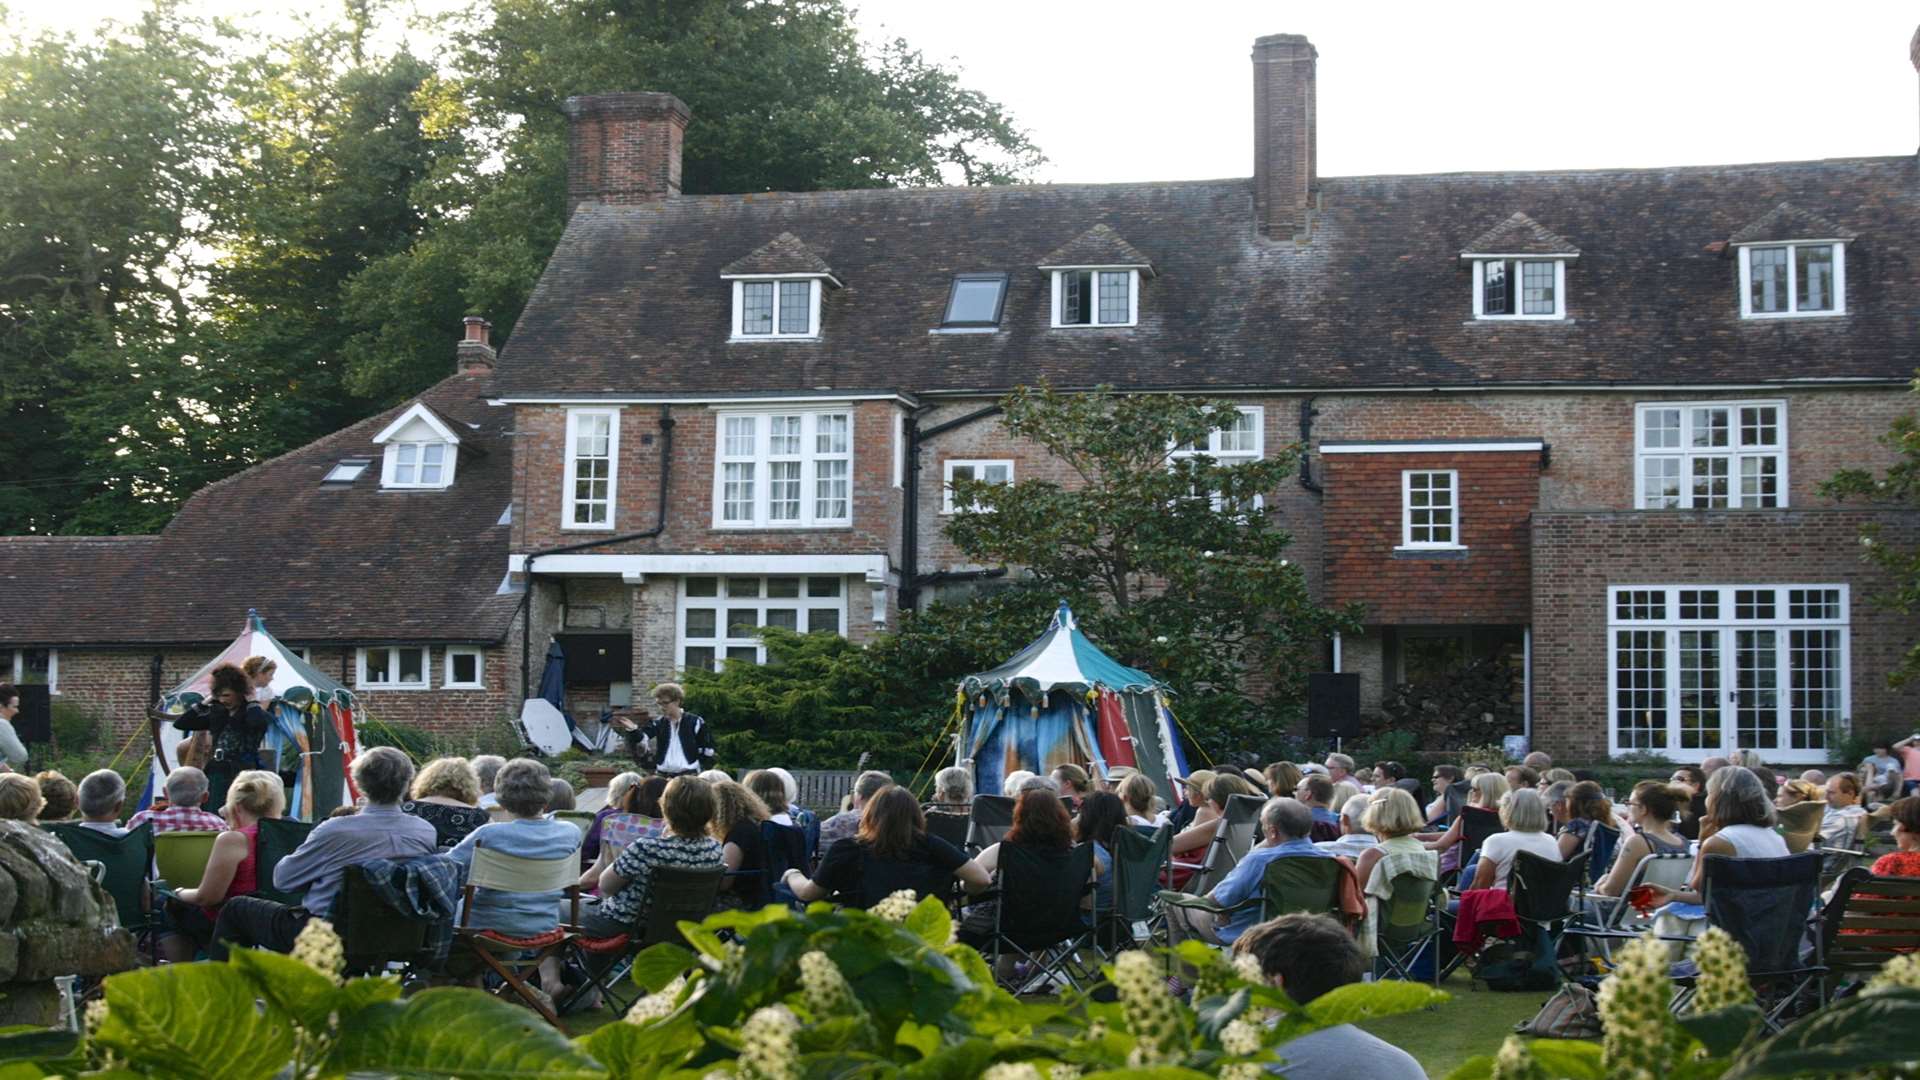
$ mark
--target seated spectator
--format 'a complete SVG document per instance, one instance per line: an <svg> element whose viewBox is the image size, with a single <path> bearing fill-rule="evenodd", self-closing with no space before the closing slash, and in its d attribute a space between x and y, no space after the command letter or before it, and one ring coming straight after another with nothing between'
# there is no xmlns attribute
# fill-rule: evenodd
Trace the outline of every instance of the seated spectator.
<svg viewBox="0 0 1920 1080"><path fill-rule="evenodd" d="M1542 775L1538 771L1523 765L1509 766L1504 771L1504 777L1510 790L1517 790L1521 788L1537 789Z"/></svg>
<svg viewBox="0 0 1920 1080"><path fill-rule="evenodd" d="M1407 777L1404 766L1399 761L1383 760L1375 763L1373 767L1373 783L1376 788L1381 788L1394 786Z"/></svg>
<svg viewBox="0 0 1920 1080"><path fill-rule="evenodd" d="M1547 833L1549 818L1544 801L1538 791L1531 788L1511 790L1501 802L1500 813L1505 830L1488 837L1481 846L1477 868L1470 889L1506 889L1511 869L1517 852L1527 851L1555 862L1563 861L1559 843Z"/></svg>
<svg viewBox="0 0 1920 1080"><path fill-rule="evenodd" d="M17 767L24 767L29 759L28 749L18 736L12 722L18 715L20 697L17 689L11 682L0 680L0 773L8 772Z"/></svg>
<svg viewBox="0 0 1920 1080"><path fill-rule="evenodd" d="M1920 877L1920 797L1908 796L1891 803L1892 836L1897 849L1879 857L1870 868L1875 876L1901 876Z"/></svg>
<svg viewBox="0 0 1920 1080"><path fill-rule="evenodd" d="M1347 779L1352 775L1355 765L1354 761L1350 756L1343 753L1329 753L1323 761L1323 767L1330 782L1337 783Z"/></svg>
<svg viewBox="0 0 1920 1080"><path fill-rule="evenodd" d="M479 808L480 786L478 775L466 759L458 757L443 757L428 762L415 777L408 800L400 805L403 812L425 820L435 828L438 846L443 849L451 848L490 820L488 812Z"/></svg>
<svg viewBox="0 0 1920 1080"><path fill-rule="evenodd" d="M1901 762L1901 783L1899 794L1903 797L1911 795L1920 790L1920 735L1911 735L1893 744L1891 751Z"/></svg>
<svg viewBox="0 0 1920 1080"><path fill-rule="evenodd" d="M1227 803L1235 795L1251 795L1255 793L1251 784L1237 774L1227 771L1217 772L1207 786L1205 815L1196 817L1194 824L1174 835L1171 846L1172 856L1175 860L1199 861L1215 837ZM1177 888L1191 876L1193 871L1176 868L1173 885Z"/></svg>
<svg viewBox="0 0 1920 1080"><path fill-rule="evenodd" d="M1676 768L1669 780L1670 784L1683 788L1687 794L1679 819L1676 823L1676 831L1690 841L1699 839L1701 821L1705 814L1705 794L1707 779L1712 768L1724 768L1727 763L1724 759L1710 758L1700 766L1683 765ZM1719 762L1718 766L1712 766L1715 761Z"/></svg>
<svg viewBox="0 0 1920 1080"><path fill-rule="evenodd" d="M720 898L720 907L757 910L769 903L771 883L766 878L768 855L759 825L770 817L767 808L759 798L738 782L728 780L712 785L715 808L708 832L723 845L723 859L730 876L723 882Z"/></svg>
<svg viewBox="0 0 1920 1080"><path fill-rule="evenodd" d="M1057 796L1061 796L1061 790L1058 784L1049 776L1043 776L1036 774L1028 774L1014 790L1016 798L1019 792L1036 789L1047 791Z"/></svg>
<svg viewBox="0 0 1920 1080"><path fill-rule="evenodd" d="M263 770L247 770L238 774L229 785L224 813L228 827L217 836L198 887L179 889L167 906L168 925L175 933L161 936L159 946L163 956L174 963L192 961L195 950L209 947L221 908L229 899L252 895L257 889L257 858L259 821L282 817L288 801L279 775Z"/></svg>
<svg viewBox="0 0 1920 1080"><path fill-rule="evenodd" d="M0 773L0 819L13 820L31 824L36 822L45 804L40 785L32 778L22 773Z"/></svg>
<svg viewBox="0 0 1920 1080"><path fill-rule="evenodd" d="M599 878L600 900L590 908L583 907L582 928L591 937L608 937L643 930L650 910L652 873L655 869L722 870L725 865L722 845L708 834L715 807L712 785L697 777L682 775L667 783L659 799L667 829L661 834L639 837L626 847Z"/></svg>
<svg viewBox="0 0 1920 1080"><path fill-rule="evenodd" d="M1266 866L1276 859L1294 857L1331 858L1308 839L1313 819L1307 807L1296 799L1280 797L1268 800L1262 808L1259 820L1263 839L1207 894L1215 903L1230 908L1261 895ZM1258 921L1259 909L1257 903L1238 911L1218 915L1205 909L1170 905L1166 910L1170 944L1177 946L1182 940L1195 939L1211 945L1228 945Z"/></svg>
<svg viewBox="0 0 1920 1080"><path fill-rule="evenodd" d="M996 874L1002 848L1016 847L1049 860L1057 860L1062 866L1074 843L1072 820L1058 796L1046 789L1029 787L1016 800L1011 828L1000 842L987 847L974 860L988 876ZM978 949L985 949L992 942L996 917L994 902L972 906L965 912L958 934L958 940Z"/></svg>
<svg viewBox="0 0 1920 1080"><path fill-rule="evenodd" d="M764 803L768 812L768 820L787 827L794 827L794 821L788 811L788 798L785 785L778 776L767 770L752 770L744 778L743 785Z"/></svg>
<svg viewBox="0 0 1920 1080"><path fill-rule="evenodd" d="M1541 773L1541 785L1564 783L1570 786L1579 781L1576 775L1570 770L1555 767L1546 770Z"/></svg>
<svg viewBox="0 0 1920 1080"><path fill-rule="evenodd" d="M1821 844L1828 847L1851 848L1856 846L1867 811L1861 804L1861 791L1858 778L1853 773L1839 773L1826 781L1822 789L1826 808L1823 814L1820 835Z"/></svg>
<svg viewBox="0 0 1920 1080"><path fill-rule="evenodd" d="M617 774L609 782L606 803L596 813L583 840L582 851L582 861L591 864L598 859L602 842L604 823L610 815L625 812L624 807L631 791L645 780L639 772L628 771Z"/></svg>
<svg viewBox="0 0 1920 1080"><path fill-rule="evenodd" d="M499 769L505 764L506 759L498 755L485 754L473 757L470 762L479 782L481 794L477 802L478 807L482 809L494 809L498 804L494 792L494 782Z"/></svg>
<svg viewBox="0 0 1920 1080"><path fill-rule="evenodd" d="M1865 795L1867 799L1878 802L1891 801L1899 796L1901 777L1901 760L1892 752L1892 740L1883 737L1874 741L1871 754L1860 761L1859 768L1866 785Z"/></svg>
<svg viewBox="0 0 1920 1080"><path fill-rule="evenodd" d="M919 896L946 896L955 879L970 893L982 892L991 882L988 873L953 845L927 832L920 805L904 787L886 787L865 803L859 831L847 842L834 845L810 880L800 868L787 869L783 881L798 899L807 902L830 898L843 905L867 909L898 890L911 889Z"/></svg>
<svg viewBox="0 0 1920 1080"><path fill-rule="evenodd" d="M1188 777L1176 781L1179 803L1169 811L1169 820L1177 835L1211 817L1212 812L1207 806L1207 789L1216 774L1211 770L1202 769L1193 771Z"/></svg>
<svg viewBox="0 0 1920 1080"><path fill-rule="evenodd" d="M973 776L970 770L959 766L952 766L941 769L935 776L933 799L927 810L931 812L969 813L974 792Z"/></svg>
<svg viewBox="0 0 1920 1080"><path fill-rule="evenodd" d="M575 791L570 782L560 777L549 777L549 799L546 806L546 813L551 814L562 811L571 811L576 808Z"/></svg>
<svg viewBox="0 0 1920 1080"><path fill-rule="evenodd" d="M155 834L177 831L219 831L227 827L224 819L203 809L209 795L209 781L203 770L190 766L180 766L168 773L163 786L166 804L137 812L126 822L129 830L151 823L151 831Z"/></svg>
<svg viewBox="0 0 1920 1080"><path fill-rule="evenodd" d="M1155 812L1154 805L1157 798L1157 791L1153 781L1144 774L1131 771L1119 784L1117 793L1127 813L1127 825L1149 828L1157 827L1160 818Z"/></svg>
<svg viewBox="0 0 1920 1080"><path fill-rule="evenodd" d="M702 771L698 774L699 778L707 781L709 785L732 781L732 776L724 770L715 768Z"/></svg>
<svg viewBox="0 0 1920 1080"><path fill-rule="evenodd" d="M1391 857L1387 870L1389 884L1381 885L1382 895L1390 891L1390 876L1417 863L1425 869L1427 877L1437 879L1437 859L1414 835L1424 824L1419 805L1411 794L1395 785L1375 791L1362 810L1362 827L1374 842L1363 850L1355 860L1356 877L1363 890L1372 892L1369 885L1376 866Z"/></svg>
<svg viewBox="0 0 1920 1080"><path fill-rule="evenodd" d="M1090 776L1084 768L1074 763L1065 763L1052 770L1051 778L1070 813L1078 813L1080 804L1093 790L1093 784Z"/></svg>
<svg viewBox="0 0 1920 1080"><path fill-rule="evenodd" d="M1471 778L1465 807L1490 812L1496 811L1510 790L1503 774L1485 771ZM1444 854L1462 842L1464 835L1464 812L1457 816L1443 835L1428 844L1429 849Z"/></svg>
<svg viewBox="0 0 1920 1080"><path fill-rule="evenodd" d="M1553 759L1549 754L1543 751L1532 751L1523 758L1522 764L1538 773L1544 773L1553 767Z"/></svg>
<svg viewBox="0 0 1920 1080"><path fill-rule="evenodd" d="M77 811L78 794L76 785L62 773L54 770L46 770L35 775L34 780L39 784L44 804L37 820L44 822L63 822L72 819Z"/></svg>
<svg viewBox="0 0 1920 1080"><path fill-rule="evenodd" d="M1571 784L1563 801L1565 817L1561 820L1558 837L1561 861L1571 859L1575 853L1586 848L1594 827L1617 828L1613 809L1599 784L1591 781L1581 781Z"/></svg>
<svg viewBox="0 0 1920 1080"><path fill-rule="evenodd" d="M1235 942L1234 954L1255 957L1266 981L1303 1006L1337 987L1359 982L1369 966L1358 944L1338 921L1326 915L1293 913L1253 926ZM1424 1080L1426 1074L1415 1057L1349 1023L1322 1028L1276 1047L1287 1080Z"/></svg>
<svg viewBox="0 0 1920 1080"><path fill-rule="evenodd" d="M1032 779L1035 774L1026 770L1015 770L1006 774L1002 779L1000 794L1004 797L1017 798L1027 780Z"/></svg>
<svg viewBox="0 0 1920 1080"><path fill-rule="evenodd" d="M548 809L557 787L545 764L526 758L516 758L503 765L495 776L495 794L500 808L510 816L506 821L486 823L473 831L446 854L464 868L471 868L477 850L483 849L526 859L542 861L576 857L583 835L573 823L550 818ZM471 909L463 913L463 925L516 938L531 938L553 931L563 918L571 917L571 904L563 892L523 893L480 888L473 893ZM551 994L561 983L561 960L555 955L540 962L540 982Z"/></svg>
<svg viewBox="0 0 1920 1080"><path fill-rule="evenodd" d="M1357 859L1376 845L1376 838L1364 823L1365 814L1372 803L1373 796L1356 795L1345 804L1340 815L1341 836L1337 839L1317 842L1315 846L1327 854Z"/></svg>
<svg viewBox="0 0 1920 1080"><path fill-rule="evenodd" d="M800 790L797 780L789 770L779 767L774 767L767 770L781 779L785 789L787 811L795 827L802 829L806 835L809 859L814 858L818 852L820 820L814 812L800 803ZM971 790L971 783L969 779L969 794Z"/></svg>
<svg viewBox="0 0 1920 1080"><path fill-rule="evenodd" d="M1304 774L1299 768L1289 761L1279 761L1267 765L1263 771L1267 791L1274 795L1284 795L1296 791Z"/></svg>
<svg viewBox="0 0 1920 1080"><path fill-rule="evenodd" d="M894 783L891 775L882 771L870 770L859 774L848 797L849 808L821 822L819 832L818 850L824 856L837 841L851 837L859 829L865 802Z"/></svg>
<svg viewBox="0 0 1920 1080"><path fill-rule="evenodd" d="M1291 792L1284 791L1274 793L1279 796L1290 795L1308 807L1315 824L1325 827L1333 833L1324 839L1337 839L1341 828L1341 815L1330 806L1334 791L1334 784L1321 776L1304 776Z"/></svg>
<svg viewBox="0 0 1920 1080"><path fill-rule="evenodd" d="M1078 844L1093 843L1095 864L1095 891L1089 902L1097 912L1111 912L1114 906L1113 835L1116 830L1125 826L1127 815L1124 805L1118 796L1105 792L1093 792L1083 801L1075 820L1075 839Z"/></svg>
<svg viewBox="0 0 1920 1080"><path fill-rule="evenodd" d="M1784 838L1775 830L1776 810L1759 777L1747 768L1731 764L1710 774L1707 783L1707 819L1713 827L1700 842L1688 888L1676 890L1650 885L1662 902L1702 904L1701 893L1706 857L1713 854L1742 858L1784 858L1789 854Z"/></svg>
<svg viewBox="0 0 1920 1080"><path fill-rule="evenodd" d="M1464 771L1458 766L1447 764L1440 764L1433 767L1430 780L1436 797L1426 808L1427 821L1438 822L1447 816L1447 794L1452 785L1464 779Z"/></svg>
<svg viewBox="0 0 1920 1080"><path fill-rule="evenodd" d="M78 806L82 817L81 826L116 837L125 836L126 830L119 825L118 821L126 796L125 780L114 770L102 769L88 774L78 786Z"/></svg>
<svg viewBox="0 0 1920 1080"><path fill-rule="evenodd" d="M1603 896L1621 896L1641 860L1648 854L1686 853L1690 844L1677 830L1675 820L1686 803L1690 793L1685 787L1648 779L1637 784L1630 795L1627 807L1632 834L1625 837L1606 876L1596 885L1594 891Z"/></svg>
<svg viewBox="0 0 1920 1080"><path fill-rule="evenodd" d="M580 879L579 886L589 893L596 891L600 877L613 863L624 849L641 838L660 835L665 829L666 823L660 800L670 780L656 774L624 790L622 803L600 818L601 843L591 864Z"/></svg>
<svg viewBox="0 0 1920 1080"><path fill-rule="evenodd" d="M1828 778L1823 770L1812 768L1802 771L1798 779L1820 786L1824 786Z"/></svg>
<svg viewBox="0 0 1920 1080"><path fill-rule="evenodd" d="M350 766L354 784L367 803L351 816L330 818L318 824L299 848L275 865L273 887L284 892L306 891L302 906L292 907L258 897L236 897L223 905L214 931L213 958L223 960L230 947L260 947L287 953L310 917L330 917L346 869L379 858L402 860L436 852L437 836L432 824L401 811L399 806L413 778L414 767L404 753L388 746L362 750Z"/></svg>
<svg viewBox="0 0 1920 1080"><path fill-rule="evenodd" d="M1774 799L1775 809L1785 809L1804 802L1824 800L1824 792L1821 786L1796 778L1780 784Z"/></svg>
<svg viewBox="0 0 1920 1080"><path fill-rule="evenodd" d="M1361 792L1371 792L1374 782L1373 769L1369 766L1359 766L1339 782L1352 784Z"/></svg>

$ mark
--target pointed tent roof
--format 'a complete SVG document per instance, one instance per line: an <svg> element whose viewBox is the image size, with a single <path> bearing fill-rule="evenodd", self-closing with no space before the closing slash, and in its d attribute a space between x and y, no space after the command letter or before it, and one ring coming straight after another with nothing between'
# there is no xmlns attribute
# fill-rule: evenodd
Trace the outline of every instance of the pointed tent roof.
<svg viewBox="0 0 1920 1080"><path fill-rule="evenodd" d="M1554 255L1577 256L1580 250L1568 239L1547 229L1523 212L1517 212L1474 239L1462 251L1463 257L1478 255Z"/></svg>
<svg viewBox="0 0 1920 1080"><path fill-rule="evenodd" d="M999 695L1014 686L1032 698L1057 688L1078 692L1097 687L1116 691L1135 690L1166 690L1165 686L1146 673L1118 663L1095 646L1079 629L1070 608L1061 603L1046 632L1006 662L989 671L966 677L961 686L970 695L988 691Z"/></svg>
<svg viewBox="0 0 1920 1080"><path fill-rule="evenodd" d="M323 703L341 701L351 704L355 698L349 689L302 660L267 631L257 611L250 609L243 629L235 640L183 682L162 695L163 707L186 706L205 699L209 696L212 670L223 664L241 665L250 656L263 656L277 663L270 687L274 695L297 701L306 693Z"/></svg>
<svg viewBox="0 0 1920 1080"><path fill-rule="evenodd" d="M1153 277L1151 260L1106 224L1099 223L1072 240L1044 256L1039 264L1040 268L1086 266L1139 267Z"/></svg>
<svg viewBox="0 0 1920 1080"><path fill-rule="evenodd" d="M1734 233L1727 242L1731 245L1796 240L1852 240L1856 235L1825 218L1799 208L1788 202L1781 202L1772 210Z"/></svg>
<svg viewBox="0 0 1920 1080"><path fill-rule="evenodd" d="M752 275L777 274L814 275L834 278L833 271L819 254L791 232L782 232L772 240L749 253L723 266L719 272L722 278Z"/></svg>

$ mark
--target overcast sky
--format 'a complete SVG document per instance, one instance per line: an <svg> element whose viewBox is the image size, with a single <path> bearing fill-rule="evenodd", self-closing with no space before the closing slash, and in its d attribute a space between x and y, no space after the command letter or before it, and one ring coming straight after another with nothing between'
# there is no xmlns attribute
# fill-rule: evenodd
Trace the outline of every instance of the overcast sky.
<svg viewBox="0 0 1920 1080"><path fill-rule="evenodd" d="M1920 138L1920 85L1907 52L1920 7L1896 0L1849 0L1821 5L1773 0L1684 0L1519 6L1437 0L1330 3L1111 0L1097 5L1050 0L867 0L857 5L860 24L871 35L899 36L964 70L964 82L1004 104L1051 159L1037 178L1053 182L1239 177L1251 174L1251 41L1265 33L1305 33L1319 50L1319 158L1323 175L1698 164L1913 153ZM136 14L140 0L2 0L28 26L83 30L104 14ZM186 0L190 9L225 15L286 8L260 0ZM430 11L453 0L409 0Z"/></svg>

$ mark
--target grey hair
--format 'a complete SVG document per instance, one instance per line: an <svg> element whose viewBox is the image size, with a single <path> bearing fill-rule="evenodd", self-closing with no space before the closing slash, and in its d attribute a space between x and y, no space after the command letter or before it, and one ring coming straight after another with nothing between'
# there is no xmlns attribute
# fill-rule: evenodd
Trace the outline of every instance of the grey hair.
<svg viewBox="0 0 1920 1080"><path fill-rule="evenodd" d="M970 770L959 766L952 766L941 770L935 775L935 796L951 802L970 802L974 792L973 776Z"/></svg>
<svg viewBox="0 0 1920 1080"><path fill-rule="evenodd" d="M1502 822L1510 830L1517 833L1543 833L1547 831L1550 821L1546 804L1537 790L1523 787L1511 790L1502 801L1500 812Z"/></svg>
<svg viewBox="0 0 1920 1080"><path fill-rule="evenodd" d="M644 778L639 772L628 771L618 774L609 781L608 788L607 805L617 807L622 803L625 795L629 789L643 782Z"/></svg>
<svg viewBox="0 0 1920 1080"><path fill-rule="evenodd" d="M1001 795L1005 797L1016 798L1024 786L1026 780L1035 775L1027 770L1016 770L1003 776L1001 786Z"/></svg>
<svg viewBox="0 0 1920 1080"><path fill-rule="evenodd" d="M479 779L481 789L483 793L492 792L498 771L506 763L506 759L500 755L485 754L472 757L469 762Z"/></svg>
<svg viewBox="0 0 1920 1080"><path fill-rule="evenodd" d="M376 747L362 752L354 758L351 770L352 779L369 804L389 805L398 803L406 794L415 772L414 764L404 753L394 747Z"/></svg>
<svg viewBox="0 0 1920 1080"><path fill-rule="evenodd" d="M1742 765L1730 765L1715 771L1709 776L1706 789L1707 813L1721 828L1739 823L1771 828L1777 819L1775 807L1758 775Z"/></svg>
<svg viewBox="0 0 1920 1080"><path fill-rule="evenodd" d="M1060 788L1057 782L1049 776L1031 774L1022 781L1013 793L1016 797L1020 794L1030 790L1043 790L1056 795L1060 795Z"/></svg>
<svg viewBox="0 0 1920 1080"><path fill-rule="evenodd" d="M1366 795L1357 795L1347 800L1340 813L1358 829L1362 826L1365 814L1371 802L1371 797Z"/></svg>
<svg viewBox="0 0 1920 1080"><path fill-rule="evenodd" d="M545 813L555 792L551 775L545 764L527 758L516 758L504 763L495 778L495 792L501 808L519 817L534 817Z"/></svg>
<svg viewBox="0 0 1920 1080"><path fill-rule="evenodd" d="M1310 835L1312 827L1312 812L1306 805L1291 797L1276 797L1268 800L1261 809L1260 818L1262 831L1276 830L1289 839L1303 839Z"/></svg>
<svg viewBox="0 0 1920 1080"><path fill-rule="evenodd" d="M125 781L118 773L111 770L101 769L88 774L78 786L78 805L83 816L91 818L115 812L124 804L126 793Z"/></svg>
<svg viewBox="0 0 1920 1080"><path fill-rule="evenodd" d="M201 769L191 766L181 766L174 769L167 775L164 787L170 805L198 808L210 791L209 779Z"/></svg>

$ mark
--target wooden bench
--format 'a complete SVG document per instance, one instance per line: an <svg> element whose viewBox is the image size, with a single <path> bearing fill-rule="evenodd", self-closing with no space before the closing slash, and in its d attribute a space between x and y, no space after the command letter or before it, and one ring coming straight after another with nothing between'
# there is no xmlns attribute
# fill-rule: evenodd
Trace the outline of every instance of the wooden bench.
<svg viewBox="0 0 1920 1080"><path fill-rule="evenodd" d="M799 792L798 803L824 818L839 812L842 800L849 794L859 773L853 770L790 770L798 786Z"/></svg>

